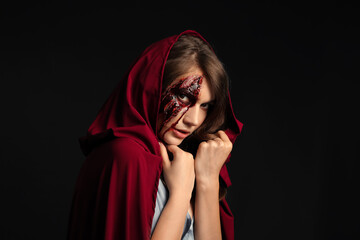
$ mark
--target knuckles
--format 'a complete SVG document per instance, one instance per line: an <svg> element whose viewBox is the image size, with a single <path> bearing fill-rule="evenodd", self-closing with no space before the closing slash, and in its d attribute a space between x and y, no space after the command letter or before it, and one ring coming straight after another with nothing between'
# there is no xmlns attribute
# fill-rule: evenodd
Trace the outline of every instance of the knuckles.
<svg viewBox="0 0 360 240"><path fill-rule="evenodd" d="M233 145L229 140L229 142L225 142L221 140L217 139L218 140L210 140L202 142L199 145L199 149L202 150L207 151L212 150L229 151L229 153L232 149Z"/></svg>
<svg viewBox="0 0 360 240"><path fill-rule="evenodd" d="M231 151L233 147L233 144L230 142L229 142L225 144L225 147Z"/></svg>
<svg viewBox="0 0 360 240"><path fill-rule="evenodd" d="M186 158L191 160L192 159L193 161L193 155L191 153L185 152L184 153Z"/></svg>
<svg viewBox="0 0 360 240"><path fill-rule="evenodd" d="M180 159L184 159L193 160L193 155L191 153L183 151L179 151L177 155Z"/></svg>
<svg viewBox="0 0 360 240"><path fill-rule="evenodd" d="M208 142L203 141L203 142L200 143L199 146L200 149L205 149L206 150L209 146Z"/></svg>

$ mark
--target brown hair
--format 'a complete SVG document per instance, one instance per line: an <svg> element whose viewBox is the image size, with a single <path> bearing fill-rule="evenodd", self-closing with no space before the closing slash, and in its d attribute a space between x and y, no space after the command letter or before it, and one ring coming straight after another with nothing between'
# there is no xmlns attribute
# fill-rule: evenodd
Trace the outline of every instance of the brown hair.
<svg viewBox="0 0 360 240"><path fill-rule="evenodd" d="M209 109L205 120L197 130L181 144L183 149L190 152L195 156L198 146L201 141L208 140L207 133L214 133L221 129L225 129L228 101L228 77L223 65L209 45L200 38L190 35L182 35L173 46L166 61L163 78L162 89L163 92L176 79L185 74L192 68L197 67L201 69L208 81L212 93L215 97L215 101ZM220 181L219 200L223 199L227 192L223 182Z"/></svg>

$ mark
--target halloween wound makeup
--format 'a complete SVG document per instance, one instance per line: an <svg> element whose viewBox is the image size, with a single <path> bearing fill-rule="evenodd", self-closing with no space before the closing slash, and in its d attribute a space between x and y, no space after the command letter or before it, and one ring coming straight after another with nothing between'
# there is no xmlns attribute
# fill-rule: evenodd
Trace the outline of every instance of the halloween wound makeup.
<svg viewBox="0 0 360 240"><path fill-rule="evenodd" d="M174 117L178 115L178 113L185 109L182 114L176 122L172 124L172 127L175 127L178 122L187 111L192 106L196 103L199 94L203 76L193 75L180 80L179 82L168 88L162 96L161 104L160 108L163 109L164 116L164 120L161 125L160 129ZM168 129L162 134L164 135L169 129Z"/></svg>

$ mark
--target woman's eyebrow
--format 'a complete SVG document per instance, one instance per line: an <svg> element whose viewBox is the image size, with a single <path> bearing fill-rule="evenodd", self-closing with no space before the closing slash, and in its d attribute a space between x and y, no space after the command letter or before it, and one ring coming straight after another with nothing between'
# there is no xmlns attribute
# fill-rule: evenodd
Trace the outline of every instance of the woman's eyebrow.
<svg viewBox="0 0 360 240"><path fill-rule="evenodd" d="M215 99L202 103L205 104L211 104L209 105L214 104L215 100Z"/></svg>

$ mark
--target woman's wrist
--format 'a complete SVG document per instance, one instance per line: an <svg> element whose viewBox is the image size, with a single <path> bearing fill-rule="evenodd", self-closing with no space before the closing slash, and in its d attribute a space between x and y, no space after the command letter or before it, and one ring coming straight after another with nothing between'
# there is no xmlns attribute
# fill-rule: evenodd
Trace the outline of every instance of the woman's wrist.
<svg viewBox="0 0 360 240"><path fill-rule="evenodd" d="M186 191L174 190L173 191L169 191L169 199L173 199L177 201L186 202L188 203L190 201L191 197L191 193L186 193Z"/></svg>
<svg viewBox="0 0 360 240"><path fill-rule="evenodd" d="M219 178L217 177L214 177L210 178L196 178L196 192L213 192L218 194L219 188Z"/></svg>

